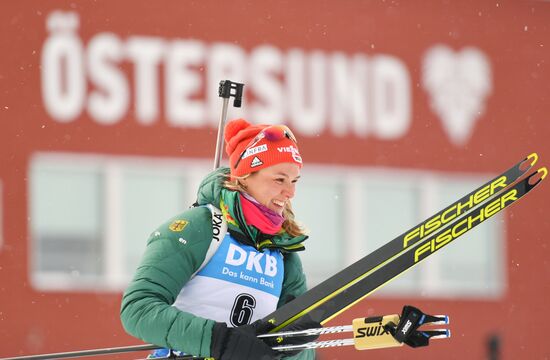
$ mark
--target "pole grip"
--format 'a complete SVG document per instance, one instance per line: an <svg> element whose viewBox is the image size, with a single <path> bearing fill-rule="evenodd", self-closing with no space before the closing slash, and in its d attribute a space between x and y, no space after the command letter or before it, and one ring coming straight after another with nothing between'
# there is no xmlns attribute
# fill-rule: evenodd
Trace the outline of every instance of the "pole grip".
<svg viewBox="0 0 550 360"><path fill-rule="evenodd" d="M223 153L224 129L227 116L227 110L230 97L234 97L233 106L236 107L241 107L244 84L233 82L229 80L222 80L220 82L218 91L219 95L223 100L222 111L218 127L214 163L214 170L220 167L221 160Z"/></svg>

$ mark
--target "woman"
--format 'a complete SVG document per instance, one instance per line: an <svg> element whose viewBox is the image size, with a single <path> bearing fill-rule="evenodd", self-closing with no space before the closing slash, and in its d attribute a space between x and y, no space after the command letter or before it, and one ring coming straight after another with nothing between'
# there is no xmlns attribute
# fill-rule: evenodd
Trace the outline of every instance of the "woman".
<svg viewBox="0 0 550 360"><path fill-rule="evenodd" d="M226 151L229 157L230 169L220 168L205 178L199 188L196 206L173 218L156 230L149 238L146 251L133 279L123 297L121 308L121 320L127 332L147 342L198 356L213 357L217 359L274 359L283 356L255 336L270 330L271 325L260 320L276 309L306 291L306 284L300 260L296 252L304 249L303 242L307 237L301 227L295 222L290 201L294 196L302 165L302 161L295 138L286 126L251 125L241 118L228 123L225 129ZM312 351L299 353L297 359L313 358ZM307 322L296 328L320 327L319 323ZM311 341L312 337L293 339L294 343Z"/></svg>

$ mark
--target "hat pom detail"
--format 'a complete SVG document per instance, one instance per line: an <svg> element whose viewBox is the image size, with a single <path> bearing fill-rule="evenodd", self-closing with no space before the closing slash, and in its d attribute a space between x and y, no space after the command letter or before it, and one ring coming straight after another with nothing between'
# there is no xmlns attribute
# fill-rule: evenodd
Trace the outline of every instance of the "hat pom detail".
<svg viewBox="0 0 550 360"><path fill-rule="evenodd" d="M239 143L242 136L239 136L242 131L250 127L252 125L244 119L236 119L227 123L225 127L224 136L226 143L226 151L229 156L234 152L236 147Z"/></svg>
<svg viewBox="0 0 550 360"><path fill-rule="evenodd" d="M228 141L236 136L240 131L245 129L252 125L245 120L243 119L237 119L231 121L226 124L225 130L225 134L224 136L226 141Z"/></svg>

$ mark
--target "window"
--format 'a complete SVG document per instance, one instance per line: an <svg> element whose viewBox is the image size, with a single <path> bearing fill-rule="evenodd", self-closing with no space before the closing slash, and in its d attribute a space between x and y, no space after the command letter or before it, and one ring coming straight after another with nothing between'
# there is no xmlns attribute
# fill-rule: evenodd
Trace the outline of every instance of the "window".
<svg viewBox="0 0 550 360"><path fill-rule="evenodd" d="M105 225L101 215L102 211L103 173L95 166L83 166L79 164L71 165L48 163L41 163L31 169L31 190L30 195L33 200L31 208L31 235L34 240L35 250L34 265L42 271L54 274L65 273L84 278L93 278L101 275L104 267L103 246L102 240L104 233Z"/></svg>
<svg viewBox="0 0 550 360"><path fill-rule="evenodd" d="M32 240L32 275L34 286L44 290L89 289L119 290L123 288L129 280L138 264L150 233L169 218L186 209L194 202L194 195L200 176L208 172L208 165L177 161L63 154L40 154L32 159L30 171L30 229Z"/></svg>
<svg viewBox="0 0 550 360"><path fill-rule="evenodd" d="M161 224L190 206L196 200L187 194L187 188L190 188L189 181L184 175L165 170L161 171L157 167L157 171L152 172L144 167L134 166L125 168L122 175L121 202L122 206L121 217L121 235L123 249L122 254L124 267L123 274L132 274L138 265L141 256L145 248L145 240L150 233Z"/></svg>

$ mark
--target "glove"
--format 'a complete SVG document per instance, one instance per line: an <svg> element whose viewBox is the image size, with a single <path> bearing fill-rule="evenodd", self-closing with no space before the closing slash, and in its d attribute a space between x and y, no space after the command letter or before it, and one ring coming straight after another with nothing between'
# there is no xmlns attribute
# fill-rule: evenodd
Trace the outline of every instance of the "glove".
<svg viewBox="0 0 550 360"><path fill-rule="evenodd" d="M428 346L429 342L430 336L425 333L421 331L416 331L412 333L411 333L408 338L403 342L412 348Z"/></svg>
<svg viewBox="0 0 550 360"><path fill-rule="evenodd" d="M439 335L439 331L422 331L418 329L421 325L439 321L442 319L431 315L425 314L420 309L407 305L403 307L399 322L397 325L392 322L387 323L384 327L397 341L404 343L414 348L419 347L428 346L430 337L435 335Z"/></svg>
<svg viewBox="0 0 550 360"><path fill-rule="evenodd" d="M307 336L294 336L278 337L266 338L262 339L271 347L277 346L288 345L300 345L317 340L319 337L319 335L309 335ZM320 328L323 326L320 323L310 318L309 313L301 317L295 322L280 331L297 331L311 329L316 328ZM293 350L291 351L283 351L284 357L294 356L304 350Z"/></svg>
<svg viewBox="0 0 550 360"><path fill-rule="evenodd" d="M283 353L273 350L263 341L255 336L265 333L274 326L262 320L258 320L252 324L240 326L235 328L228 328L225 323L216 323L213 328L212 335L211 352L211 356L218 360L244 360L248 359L255 360L276 360L281 359Z"/></svg>
<svg viewBox="0 0 550 360"><path fill-rule="evenodd" d="M412 306L407 305L403 307L403 308L399 323L397 325L392 334L397 341L401 342L405 342L409 337L413 333L414 333L423 322L424 313L420 310Z"/></svg>

